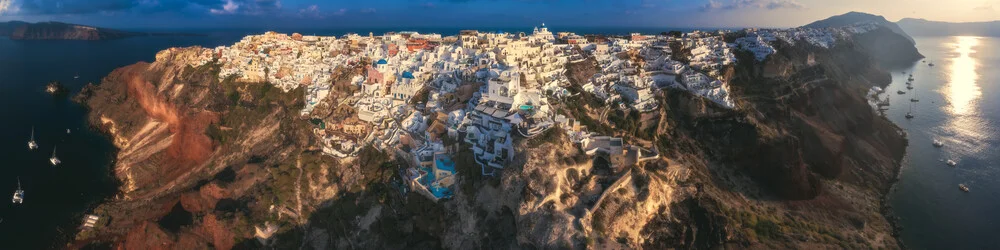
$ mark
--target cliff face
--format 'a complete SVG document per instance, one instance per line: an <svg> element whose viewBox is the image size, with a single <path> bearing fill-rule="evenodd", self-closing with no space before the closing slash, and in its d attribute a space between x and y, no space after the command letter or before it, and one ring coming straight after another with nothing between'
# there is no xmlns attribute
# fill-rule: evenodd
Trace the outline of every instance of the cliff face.
<svg viewBox="0 0 1000 250"><path fill-rule="evenodd" d="M465 144L450 147L458 174L454 198L434 202L414 192L401 192L400 169L407 161L367 147L355 157L334 160L315 151L309 124L297 116L304 93L272 90L269 84L218 80L215 64L195 68L187 65L203 48L173 49L161 52L154 63L140 63L116 70L98 85L87 86L77 98L91 108L91 123L109 133L120 150L114 170L124 184L120 198L101 205L94 213L112 218L110 224L79 240L109 241L125 248L145 249L170 248L368 248L372 249L437 248L464 249L489 248L639 248L656 249L679 248L898 248L890 222L884 217L882 198L895 178L906 142L900 129L873 111L863 96L870 87L888 84L889 77L861 38L825 50L805 44L775 46L779 52L758 63L748 54L740 54L740 64L723 70L736 107L728 110L709 100L675 88L656 93L660 109L633 117L604 107L585 92L554 104L553 108L572 116L592 130L626 138L628 142L655 150L661 157L633 165L619 156L587 156L557 128L531 139L518 138L514 161L498 177L485 177ZM575 82L589 74L587 66L581 63L566 73ZM341 102L350 95L331 95L324 105ZM874 37L891 37L894 33L881 28Z"/></svg>
<svg viewBox="0 0 1000 250"><path fill-rule="evenodd" d="M264 167L288 159L288 152L300 149L296 141L308 142L308 139L288 139L301 135L296 122L287 121L296 113L291 111L301 99L301 92L262 94L248 89L262 85L218 80L213 66L193 67L188 65L205 49L196 48L172 49L159 52L154 63L139 63L117 69L102 80L101 85L87 85L75 99L90 108L89 118L92 125L107 133L119 150L115 162L114 175L123 182L120 195L96 208L94 213L109 217L111 222L94 235L80 235L78 239L108 241L121 244L127 248L146 248L146 244L184 248L206 246L228 249L234 245L233 239L252 237L236 230L249 230L234 225L247 222L250 211L245 202L236 201L258 191L253 189L269 178ZM196 216L199 221L177 220L184 217ZM158 241L137 240L151 238L162 239ZM233 98L242 96L246 102Z"/></svg>
<svg viewBox="0 0 1000 250"><path fill-rule="evenodd" d="M0 35L8 36L13 40L96 40L119 39L139 35L139 33L130 32L73 24L54 22L28 23L13 21L0 25Z"/></svg>
<svg viewBox="0 0 1000 250"><path fill-rule="evenodd" d="M880 64L887 67L908 64L924 57L916 50L914 39L898 25L895 23L887 21L884 17L865 13L855 12L850 12L845 14L814 22L801 27L808 28L835 28L848 26L863 23L871 23L876 25L879 30L854 36L854 44Z"/></svg>

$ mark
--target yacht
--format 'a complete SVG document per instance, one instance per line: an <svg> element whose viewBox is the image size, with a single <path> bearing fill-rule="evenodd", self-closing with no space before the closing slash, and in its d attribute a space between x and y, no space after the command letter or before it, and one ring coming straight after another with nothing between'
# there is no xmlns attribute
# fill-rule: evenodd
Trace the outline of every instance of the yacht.
<svg viewBox="0 0 1000 250"><path fill-rule="evenodd" d="M931 67L935 66L934 63L929 63L928 66L932 66Z"/></svg>
<svg viewBox="0 0 1000 250"><path fill-rule="evenodd" d="M898 89L897 94L902 95L902 94L906 94L906 92L901 90L899 90Z"/></svg>
<svg viewBox="0 0 1000 250"><path fill-rule="evenodd" d="M935 147L939 147L937 148L943 147L944 143L938 140L934 140L932 144Z"/></svg>
<svg viewBox="0 0 1000 250"><path fill-rule="evenodd" d="M53 154L51 158L49 159L51 164L54 166L56 166L62 162L57 158L56 153L56 147L54 147L53 152Z"/></svg>
<svg viewBox="0 0 1000 250"><path fill-rule="evenodd" d="M947 160L946 163L949 166L954 167L958 164L955 161L951 160Z"/></svg>
<svg viewBox="0 0 1000 250"><path fill-rule="evenodd" d="M18 187L13 194L12 203L17 204L21 204L23 203L24 195L24 190L21 189L19 178L18 179Z"/></svg>
<svg viewBox="0 0 1000 250"><path fill-rule="evenodd" d="M913 105L912 102L909 106L909 109L905 116L906 119L911 119L915 117L916 116L912 115L912 109Z"/></svg>
<svg viewBox="0 0 1000 250"><path fill-rule="evenodd" d="M79 79L80 77L78 74L74 76L74 79Z"/></svg>
<svg viewBox="0 0 1000 250"><path fill-rule="evenodd" d="M28 143L29 150L34 150L38 148L38 145L34 139L33 134L33 127L32 127L30 139Z"/></svg>
<svg viewBox="0 0 1000 250"><path fill-rule="evenodd" d="M969 188L965 185L963 184L959 184L959 189L964 192L969 192Z"/></svg>

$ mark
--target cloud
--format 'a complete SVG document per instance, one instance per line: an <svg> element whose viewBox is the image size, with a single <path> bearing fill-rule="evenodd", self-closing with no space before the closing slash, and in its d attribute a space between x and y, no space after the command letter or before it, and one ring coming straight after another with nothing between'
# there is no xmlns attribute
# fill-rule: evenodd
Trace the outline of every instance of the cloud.
<svg viewBox="0 0 1000 250"><path fill-rule="evenodd" d="M240 4L235 2L232 0L227 0L225 5L221 6L223 8L219 9L215 9L215 8L210 9L210 13L215 14L232 14L236 13L237 10L239 10Z"/></svg>
<svg viewBox="0 0 1000 250"><path fill-rule="evenodd" d="M714 0L708 0L710 1L701 7L702 12L703 11L732 10L753 8L754 9L766 9L770 10L781 9L806 9L805 5L794 0L731 0L726 2L722 2Z"/></svg>
<svg viewBox="0 0 1000 250"><path fill-rule="evenodd" d="M992 4L988 3L984 3L983 5L977 6L973 8L974 10L981 11L993 11L994 9Z"/></svg>
<svg viewBox="0 0 1000 250"><path fill-rule="evenodd" d="M359 12L367 14L372 13L376 13L376 9L374 8L367 8L363 9Z"/></svg>
<svg viewBox="0 0 1000 250"><path fill-rule="evenodd" d="M0 0L0 15L11 13L15 13L18 11L17 10L16 6L12 6L12 0Z"/></svg>
<svg viewBox="0 0 1000 250"><path fill-rule="evenodd" d="M247 15L274 14L281 10L281 0L275 0L0 0L0 14L16 12L22 15L53 15L76 14L92 14L111 15L130 12L139 13L177 12L220 14L243 14Z"/></svg>

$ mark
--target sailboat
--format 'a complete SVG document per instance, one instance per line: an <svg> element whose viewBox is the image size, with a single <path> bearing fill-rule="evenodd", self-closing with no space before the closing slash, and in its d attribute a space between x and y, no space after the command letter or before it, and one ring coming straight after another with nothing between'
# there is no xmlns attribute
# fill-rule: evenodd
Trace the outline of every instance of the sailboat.
<svg viewBox="0 0 1000 250"><path fill-rule="evenodd" d="M912 115L912 108L913 104L911 103L909 107L909 110L905 116L906 119L911 119L915 117L916 116Z"/></svg>
<svg viewBox="0 0 1000 250"><path fill-rule="evenodd" d="M17 204L21 204L23 203L24 195L24 190L21 189L20 181L18 176L18 187L13 194L12 203Z"/></svg>
<svg viewBox="0 0 1000 250"><path fill-rule="evenodd" d="M30 140L29 140L28 144L29 150L34 150L38 148L38 144L35 141L33 135L33 127L32 127Z"/></svg>
<svg viewBox="0 0 1000 250"><path fill-rule="evenodd" d="M916 98L916 93L914 92L910 92L913 93L913 97L909 100L912 102L919 102L919 99Z"/></svg>
<svg viewBox="0 0 1000 250"><path fill-rule="evenodd" d="M62 162L57 158L56 153L56 147L54 147L53 152L53 154L51 158L49 159L51 164L54 166L56 166Z"/></svg>

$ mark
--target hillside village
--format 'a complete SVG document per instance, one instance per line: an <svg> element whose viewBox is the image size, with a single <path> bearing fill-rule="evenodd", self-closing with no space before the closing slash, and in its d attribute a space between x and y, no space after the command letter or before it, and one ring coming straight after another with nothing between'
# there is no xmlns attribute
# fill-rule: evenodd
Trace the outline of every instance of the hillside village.
<svg viewBox="0 0 1000 250"><path fill-rule="evenodd" d="M305 100L301 115L317 124L313 130L325 154L339 158L354 157L367 145L409 160L410 168L404 173L413 189L436 200L450 197L456 173L454 154L460 148L471 148L482 175L495 176L515 158L514 138L534 138L556 127L588 154L629 155L639 158L657 158L655 149L645 148L621 138L591 132L573 117L559 113L553 104L584 91L596 96L613 109L651 112L658 109L657 93L665 88L683 89L727 108L736 108L723 72L726 67L737 63L737 53L749 52L759 62L776 52L776 42L806 43L829 49L839 40L875 29L875 24L860 24L840 29L749 29L732 32L723 31L649 35L635 33L628 36L600 36L551 31L543 24L529 33L495 33L465 30L454 36L401 32L334 37L279 34L274 32L246 37L235 44L205 50L192 66L216 63L220 66L219 79L247 82L266 82L286 92L299 88L304 88ZM591 64L597 71L586 83L576 87L567 76L568 66ZM315 119L332 113L336 120Z"/></svg>

